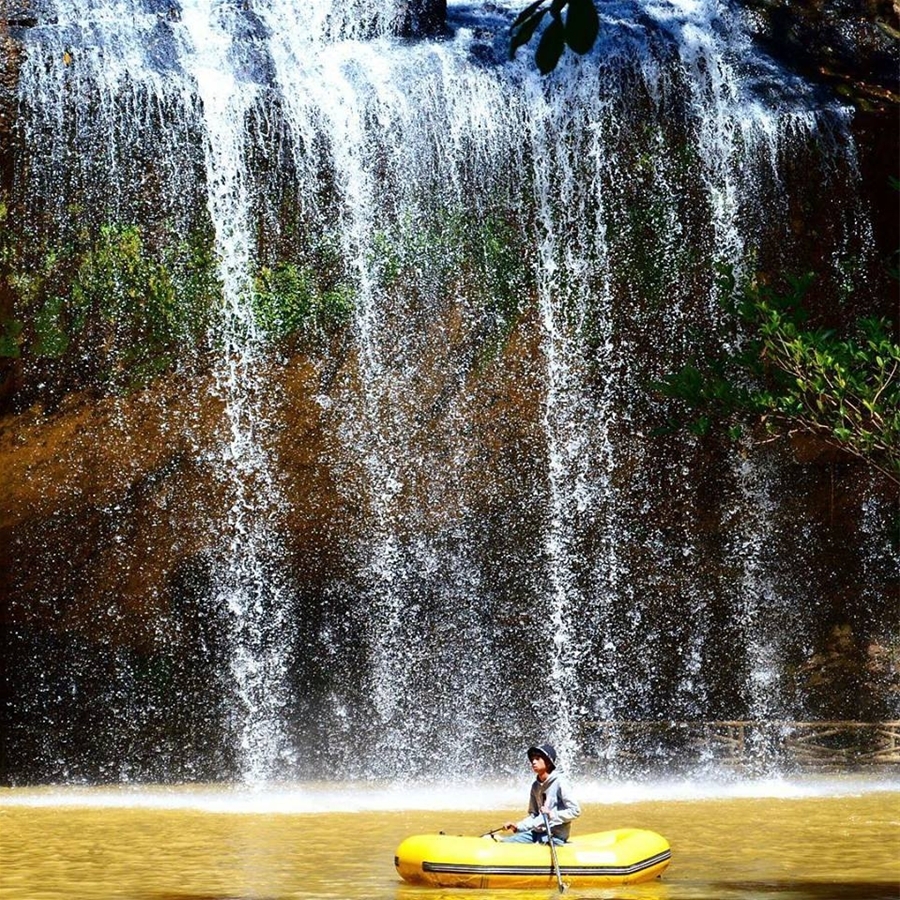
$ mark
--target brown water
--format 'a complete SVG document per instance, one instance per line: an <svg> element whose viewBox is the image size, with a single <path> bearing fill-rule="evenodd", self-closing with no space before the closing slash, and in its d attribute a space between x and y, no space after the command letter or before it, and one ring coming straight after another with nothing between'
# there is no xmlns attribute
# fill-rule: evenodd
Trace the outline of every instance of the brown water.
<svg viewBox="0 0 900 900"><path fill-rule="evenodd" d="M474 891L412 887L399 882L393 867L393 849L408 834L441 831L477 835L520 813L511 791L483 791L476 811L463 809L467 801L448 793L450 809L440 809L441 795L418 795L415 788L386 794L346 786L334 789L296 786L283 793L254 794L191 788L167 789L0 790L0 900L287 900L293 898L424 900L539 900L557 892L508 890ZM673 862L661 880L631 888L569 890L565 897L628 900L890 900L900 897L900 784L872 787L822 783L809 790L760 788L755 797L753 785L715 797L707 790L672 792L643 790L634 802L588 802L577 827L583 832L630 826L649 828L666 836L673 847ZM599 786L586 792L590 799L605 790ZM432 808L399 809L401 805Z"/></svg>

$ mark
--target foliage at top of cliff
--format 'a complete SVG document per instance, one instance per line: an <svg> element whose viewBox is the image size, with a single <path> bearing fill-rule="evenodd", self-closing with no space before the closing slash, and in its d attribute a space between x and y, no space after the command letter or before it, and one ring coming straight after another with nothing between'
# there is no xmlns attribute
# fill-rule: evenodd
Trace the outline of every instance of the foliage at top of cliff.
<svg viewBox="0 0 900 900"><path fill-rule="evenodd" d="M599 33L599 18L593 0L549 0L535 0L518 15L511 26L510 57L514 57L518 48L529 42L549 12L550 20L540 37L535 53L535 62L541 74L547 74L555 69L566 47L578 54L586 54L593 47Z"/></svg>

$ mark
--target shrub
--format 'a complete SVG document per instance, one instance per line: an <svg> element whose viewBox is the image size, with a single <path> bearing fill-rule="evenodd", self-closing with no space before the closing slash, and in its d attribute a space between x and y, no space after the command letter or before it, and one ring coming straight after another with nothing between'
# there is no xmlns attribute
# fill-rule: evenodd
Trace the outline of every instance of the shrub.
<svg viewBox="0 0 900 900"><path fill-rule="evenodd" d="M730 269L721 272L722 301L738 329L731 348L701 356L654 384L659 393L682 402L688 414L685 423L692 432L703 435L716 425L725 425L734 437L752 420L760 421L770 434L808 433L863 459L900 483L900 346L892 335L889 320L875 317L860 318L846 334L820 327L810 327L804 299L813 277L790 278L781 291L755 282L738 285Z"/></svg>

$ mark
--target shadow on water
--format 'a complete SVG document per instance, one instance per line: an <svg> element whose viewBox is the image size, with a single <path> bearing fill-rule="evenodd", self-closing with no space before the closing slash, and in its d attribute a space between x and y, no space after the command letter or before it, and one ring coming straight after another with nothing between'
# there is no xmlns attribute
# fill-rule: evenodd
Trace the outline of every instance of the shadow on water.
<svg viewBox="0 0 900 900"><path fill-rule="evenodd" d="M783 900L896 900L900 895L900 885L889 882L856 882L778 881L749 881L739 882L718 883L712 886L712 890L708 897L726 900L730 897L758 900L771 897Z"/></svg>
<svg viewBox="0 0 900 900"><path fill-rule="evenodd" d="M637 885L600 888L568 888L565 892L566 900L771 900L896 900L900 895L900 884L884 881L857 881L835 882L805 880L793 881L736 881L720 882L680 881L670 878ZM461 897L476 900L535 900L541 898L558 896L555 890L461 890L419 887L404 884L397 887L396 900L456 900ZM177 900L168 896L165 900Z"/></svg>
<svg viewBox="0 0 900 900"><path fill-rule="evenodd" d="M720 882L701 885L696 883L680 884L671 881L627 887L584 889L568 889L565 893L567 900L683 900L767 900L774 897L780 900L898 900L900 896L900 885L889 882L746 881ZM475 890L431 888L397 885L397 898L440 900L467 898L471 900L520 900L548 896L546 890ZM215 893L167 892L147 895L145 900L251 900L249 896ZM278 897L261 897L253 895L252 900L283 900Z"/></svg>

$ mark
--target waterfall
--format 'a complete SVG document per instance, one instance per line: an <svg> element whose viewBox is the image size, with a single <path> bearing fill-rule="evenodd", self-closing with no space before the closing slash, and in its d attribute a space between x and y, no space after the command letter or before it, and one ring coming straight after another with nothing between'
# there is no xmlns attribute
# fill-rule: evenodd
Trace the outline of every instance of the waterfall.
<svg viewBox="0 0 900 900"><path fill-rule="evenodd" d="M794 648L780 628L796 619L804 641L803 589L777 561L792 546L779 531L776 489L787 482L775 463L749 463L737 447L710 477L697 439L664 435L645 386L686 361L695 331L729 345L716 295L715 268L779 267L792 253L786 158L823 156L836 173L848 171L847 110L823 100L752 47L736 11L717 3L651 0L602 4L599 46L586 59L564 58L555 74L542 80L523 51L510 63L505 48L514 8L450 3L447 35L437 40L396 38L402 3L162 2L43 0L27 33L20 89L23 154L17 189L27 200L25 230L60 232L76 201L95 225L116 221L211 234L220 302L202 339L212 387L197 409L222 408L216 449L198 461L215 473L210 509L208 616L225 622L230 735L238 777L255 782L294 772L295 755L319 748L323 765L370 776L369 756L389 753L399 774L433 774L432 750L439 745L447 767L467 761L505 766L511 748L549 738L573 764L595 752L616 758L619 721L789 716L801 703L780 680ZM332 436L327 464L342 502L359 512L359 532L345 535L331 582L309 586L291 571L290 518L318 512L291 508L281 435L287 428L281 377L286 359L261 320L258 279L281 266L327 289L353 299L342 343L331 343L315 363L322 428ZM865 252L864 215L850 213L832 253ZM303 617L322 624L310 647L296 637ZM602 752L592 736L598 722L615 726ZM308 706L297 697L320 678Z"/></svg>
<svg viewBox="0 0 900 900"><path fill-rule="evenodd" d="M242 49L234 42L242 24L227 3L183 4L180 19L185 36L182 63L201 107L205 133L206 178L209 214L214 226L224 300L215 338L220 348L214 366L216 389L224 404L228 432L223 443L220 473L230 496L221 556L217 563L216 607L227 611L232 633L232 669L239 707L236 715L244 777L255 782L273 776L287 750L281 709L285 703L287 654L291 644L290 596L283 579L276 522L281 500L265 445L265 349L250 301L252 246L251 202L246 163L246 126L259 100L259 86L241 75Z"/></svg>
<svg viewBox="0 0 900 900"><path fill-rule="evenodd" d="M54 29L36 29L37 42L21 81L26 100L37 114L26 120L31 144L49 146L50 158L37 177L51 179L78 169L80 163L54 134L68 130L66 88L96 96L99 109L87 127L75 123L76 135L97 142L85 150L83 179L90 187L109 176L122 198L134 194L133 174L122 160L137 147L158 153L170 172L175 209L182 181L176 160L186 158L183 143L195 136L203 153L207 210L214 229L223 300L212 325L214 392L226 412L219 450L212 463L227 498L214 550L216 574L212 608L228 622L234 707L232 727L240 749L242 776L251 781L263 780L275 773L286 750L281 708L284 704L286 659L291 642L290 593L279 570L278 510L281 502L265 444L266 350L249 300L252 256L251 187L246 165L246 126L260 100L261 85L247 78L247 57L237 39L242 25L228 4L186 4L179 10L177 26L167 27L165 17L119 4L59 4ZM58 204L72 192L71 182L55 185L49 182L39 195ZM167 129L154 129L154 112L173 109L175 146ZM160 73L154 51L166 44L166 74ZM98 212L113 217L119 212L114 203Z"/></svg>

